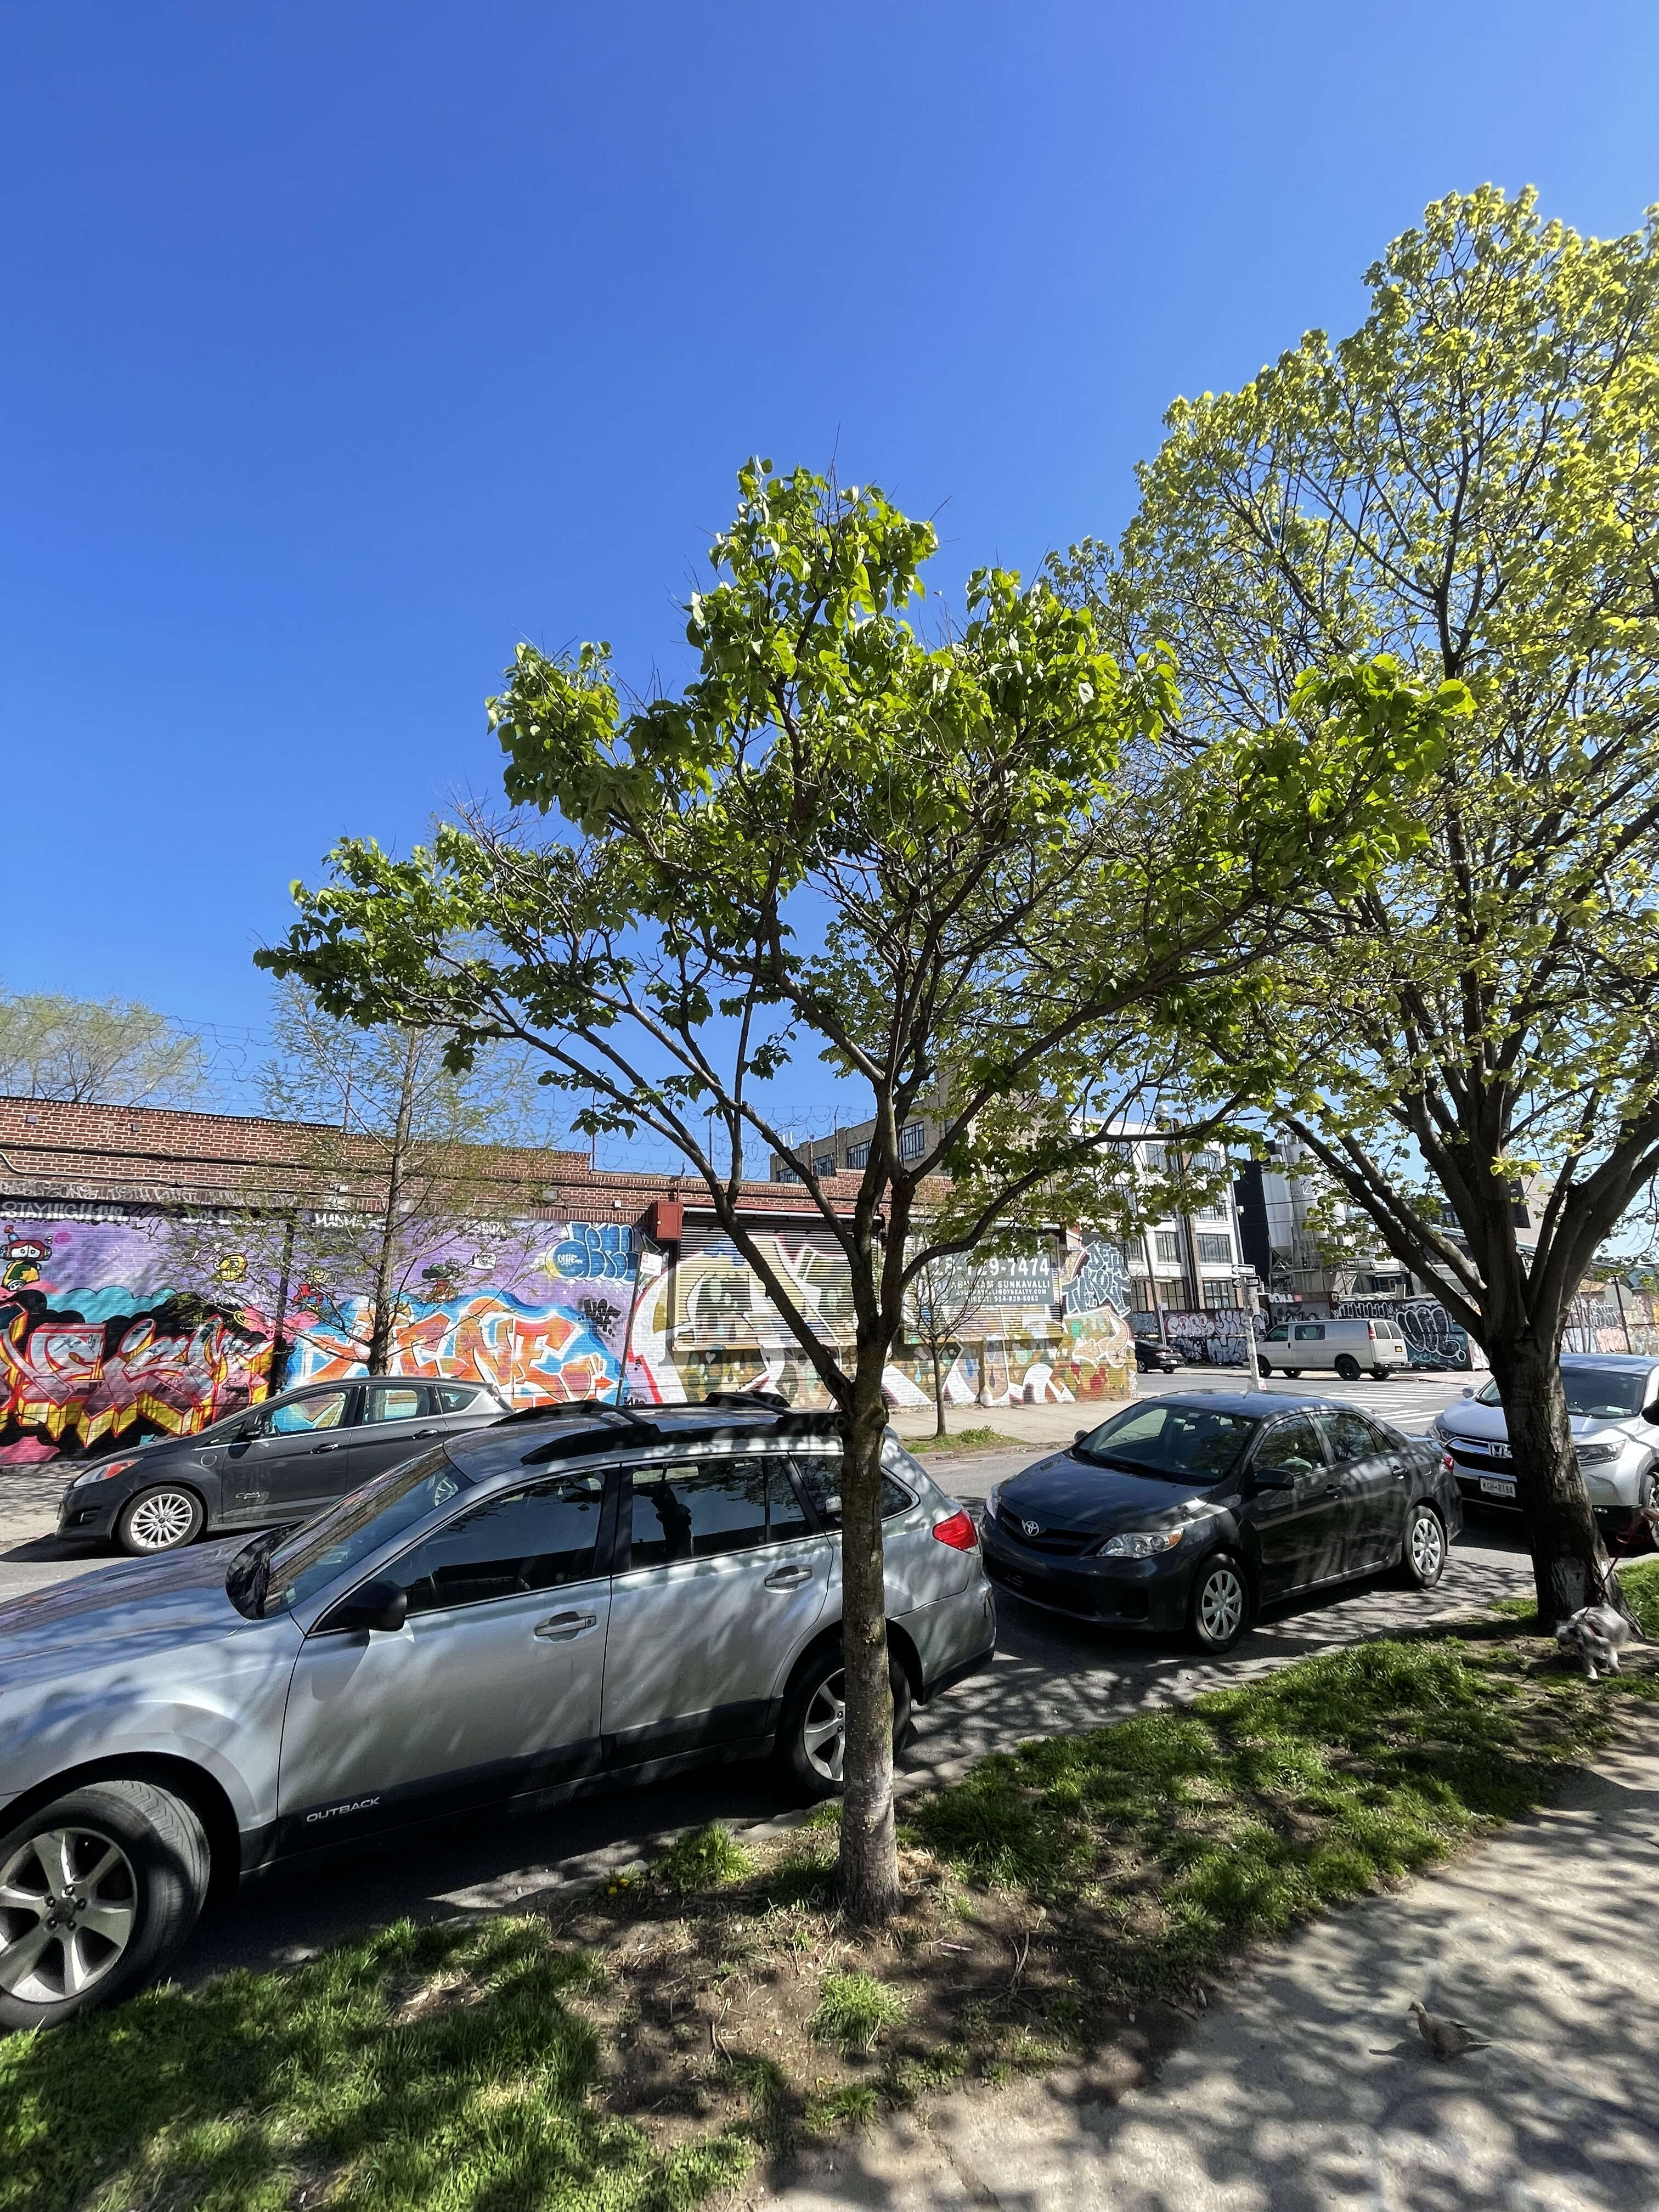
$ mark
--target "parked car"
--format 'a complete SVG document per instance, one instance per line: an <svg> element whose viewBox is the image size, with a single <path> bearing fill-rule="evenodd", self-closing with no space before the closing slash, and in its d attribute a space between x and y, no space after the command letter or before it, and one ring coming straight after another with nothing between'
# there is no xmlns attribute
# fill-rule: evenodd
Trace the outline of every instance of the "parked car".
<svg viewBox="0 0 1659 2212"><path fill-rule="evenodd" d="M1621 1538L1633 1532L1644 1508L1659 1504L1659 1360L1633 1356L1578 1354L1562 1358L1561 1373L1573 1440L1592 1507L1607 1532ZM1516 1501L1516 1483L1501 1398L1494 1379L1476 1391L1472 1385L1437 1419L1432 1431L1450 1455L1459 1488L1468 1499L1483 1504L1512 1508Z"/></svg>
<svg viewBox="0 0 1659 2212"><path fill-rule="evenodd" d="M1434 1586L1462 1521L1461 1499L1443 1449L1349 1406L1277 1393L1194 1391L1162 1396L1127 1408L1058 1453L991 1490L983 1531L987 1571L994 1584L1034 1604L1085 1620L1190 1633L1201 1650L1219 1654L1233 1645L1259 1607L1327 1584L1396 1567L1419 1590Z"/></svg>
<svg viewBox="0 0 1659 2212"><path fill-rule="evenodd" d="M570 1406L430 1444L300 1528L205 1545L168 1559L112 1565L0 1608L0 2027L40 2025L126 1994L162 1972L190 1930L209 1889L335 1844L504 1802L535 1810L610 1778L655 1779L698 1760L773 1755L792 1790L811 1798L841 1788L843 1749L839 1446L831 1417L734 1406L653 1410ZM995 1619L973 1522L888 1436L882 1497L896 1730L902 1736L911 1707L992 1656Z"/></svg>
<svg viewBox="0 0 1659 2212"><path fill-rule="evenodd" d="M1363 1370L1381 1380L1409 1365L1408 1346L1396 1322L1388 1320L1325 1319L1283 1322L1268 1330L1257 1348L1258 1371L1265 1378L1276 1368L1294 1380L1305 1371L1331 1372L1349 1382L1358 1380Z"/></svg>
<svg viewBox="0 0 1659 2212"><path fill-rule="evenodd" d="M137 1557L176 1549L207 1534L307 1517L409 1455L421 1443L495 1423L511 1410L506 1400L483 1382L374 1376L295 1389L213 1424L192 1436L151 1441L80 1468L59 1503L58 1536L112 1541Z"/></svg>
<svg viewBox="0 0 1659 2212"><path fill-rule="evenodd" d="M1181 1364L1179 1355L1172 1346L1155 1338L1136 1336L1134 1342L1137 1371L1174 1373Z"/></svg>

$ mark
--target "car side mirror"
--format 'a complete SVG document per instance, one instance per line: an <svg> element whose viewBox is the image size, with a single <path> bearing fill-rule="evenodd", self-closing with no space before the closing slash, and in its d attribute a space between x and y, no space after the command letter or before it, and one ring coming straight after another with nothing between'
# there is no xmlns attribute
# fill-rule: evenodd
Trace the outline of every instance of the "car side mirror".
<svg viewBox="0 0 1659 2212"><path fill-rule="evenodd" d="M1253 1469L1251 1478L1254 1488L1259 1491L1289 1491L1294 1489L1297 1479L1295 1472L1288 1468L1269 1466Z"/></svg>
<svg viewBox="0 0 1659 2212"><path fill-rule="evenodd" d="M1079 1428L1074 1432L1074 1443L1083 1441L1089 1433L1085 1428Z"/></svg>
<svg viewBox="0 0 1659 2212"><path fill-rule="evenodd" d="M397 1632L404 1626L408 1613L408 1591L385 1580L374 1580L362 1585L331 1611L319 1625L318 1632L343 1630Z"/></svg>
<svg viewBox="0 0 1659 2212"><path fill-rule="evenodd" d="M1463 1386L1462 1392L1462 1396L1466 1399L1472 1399L1474 1395L1474 1391L1473 1386Z"/></svg>

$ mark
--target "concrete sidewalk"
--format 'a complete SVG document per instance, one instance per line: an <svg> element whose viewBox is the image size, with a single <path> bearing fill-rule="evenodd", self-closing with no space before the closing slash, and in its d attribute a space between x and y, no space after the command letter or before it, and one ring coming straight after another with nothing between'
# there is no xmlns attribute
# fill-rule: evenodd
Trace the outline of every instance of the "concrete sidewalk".
<svg viewBox="0 0 1659 2212"><path fill-rule="evenodd" d="M1404 1890L1338 1912L1267 1954L1218 1998L1156 2081L1108 2102L1099 2082L1063 2076L939 2100L928 2115L810 2152L792 2184L775 2192L752 2184L746 2202L791 2212L858 2204L900 2212L969 2203L1022 2212L1653 2212L1659 2205L1659 2007L1653 1936L1659 1880L1659 1711L1635 1709L1621 1747L1577 1778L1554 1808ZM1415 1995L1492 2038L1492 2047L1447 2064L1433 2060L1404 2014Z"/></svg>

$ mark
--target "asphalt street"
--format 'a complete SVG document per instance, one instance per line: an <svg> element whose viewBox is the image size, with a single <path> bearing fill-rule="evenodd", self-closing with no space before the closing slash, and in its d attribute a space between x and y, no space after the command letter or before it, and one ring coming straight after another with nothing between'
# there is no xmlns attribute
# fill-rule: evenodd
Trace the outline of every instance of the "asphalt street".
<svg viewBox="0 0 1659 2212"><path fill-rule="evenodd" d="M297 1875L278 1875L205 1920L179 1967L189 1983L234 1965L261 1966L298 1959L345 1931L406 1914L417 1918L549 1902L570 1885L649 1858L679 1831L715 1818L739 1828L776 1820L787 1808L765 1768L732 1765L646 1790L613 1790L533 1817L496 1816L440 1832L396 1840ZM902 1790L959 1773L983 1753L1035 1736L1086 1729L1361 1638L1468 1612L1530 1585L1512 1519L1481 1516L1464 1531L1439 1589L1426 1597L1373 1580L1281 1607L1265 1617L1224 1662L1203 1662L1176 1644L1048 1616L1006 1596L1000 1603L998 1652L991 1667L921 1711L900 1778ZM0 1598L104 1565L103 1559L62 1553L49 1533L63 1477L0 1472ZM940 1486L975 1508L993 1482L1033 1462L1091 1416L1044 1407L1042 1431L1013 1449L928 1460ZM1418 1430L1463 1386L1461 1377L1334 1385L1328 1394L1375 1407L1407 1430ZM1140 1380L1143 1395L1178 1389L1234 1387L1235 1379L1209 1370ZM1020 1426L1018 1412L980 1418ZM1297 1395L1303 1386L1280 1382L1267 1386Z"/></svg>

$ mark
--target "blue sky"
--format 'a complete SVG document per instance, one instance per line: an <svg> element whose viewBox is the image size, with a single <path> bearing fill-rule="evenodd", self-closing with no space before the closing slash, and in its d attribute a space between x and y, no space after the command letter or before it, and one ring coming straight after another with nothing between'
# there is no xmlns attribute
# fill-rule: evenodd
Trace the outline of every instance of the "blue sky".
<svg viewBox="0 0 1659 2212"><path fill-rule="evenodd" d="M288 885L348 829L406 847L453 792L496 787L481 703L517 641L608 636L634 682L680 665L675 611L747 453L839 466L940 520L942 586L989 557L1030 568L1048 546L1119 529L1172 395L1238 383L1310 325L1345 330L1360 316L1364 267L1431 197L1484 180L1539 186L1547 210L1590 232L1628 229L1659 192L1659 10L1645 4L1097 4L676 5L183 4L27 0L6 15L0 112L6 238L0 713L6 883L0 976L9 987L143 997L188 1020L258 1030L268 991L248 954L285 925Z"/></svg>

